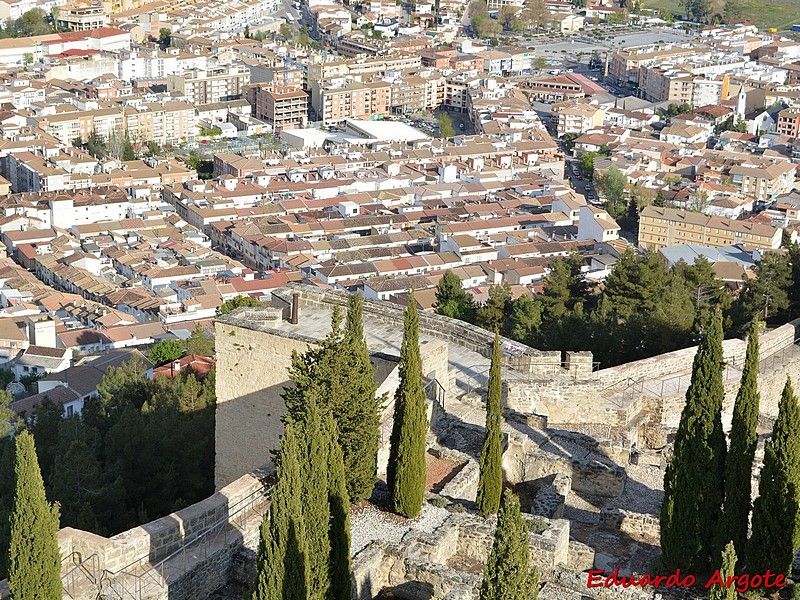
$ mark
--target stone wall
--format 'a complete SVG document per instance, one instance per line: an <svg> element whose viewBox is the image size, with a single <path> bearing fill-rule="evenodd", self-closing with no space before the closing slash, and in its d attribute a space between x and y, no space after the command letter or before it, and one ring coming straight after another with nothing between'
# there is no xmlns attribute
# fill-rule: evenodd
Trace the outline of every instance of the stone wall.
<svg viewBox="0 0 800 600"><path fill-rule="evenodd" d="M167 558L182 546L195 540L212 526L235 522L240 535L229 538L229 544L208 554L200 564L194 563L186 574L168 581L170 600L188 600L204 596L199 593L220 588L227 579L231 560L236 548L245 543L254 548L257 540L260 517L269 507L268 486L273 470L269 466L241 477L206 499L167 516L108 538L72 528L61 528L58 538L62 559L62 576L77 564L96 554L96 562L86 563L97 579L102 576L107 585L121 572L135 574L144 572L151 565ZM78 591L72 596L76 600L95 600L99 591L85 579L77 575L72 582ZM252 515L247 527L241 527L238 519L245 513L245 506L248 514ZM168 597L155 590L149 598L156 600ZM193 548L201 548L201 540ZM195 561L199 550L192 555Z"/></svg>
<svg viewBox="0 0 800 600"><path fill-rule="evenodd" d="M217 402L215 436L215 485L219 489L244 474L271 460L270 451L279 447L279 439L283 432L282 416L285 408L281 395L288 380L287 370L293 351L304 352L315 340L283 331L279 332L253 321L251 316L261 311L237 311L233 316L229 315L216 322L216 353L217 357L216 380Z"/></svg>
<svg viewBox="0 0 800 600"><path fill-rule="evenodd" d="M482 575L478 572L460 570L457 565L467 563L480 566L486 561L492 544L496 519L485 519L473 514L452 513L434 532L411 530L400 543L373 542L355 556L353 564L356 598L360 600L370 600L383 589L393 588L398 597L462 598L466 600L476 600ZM570 557L569 522L564 520L551 520L524 516L535 523L530 527L529 538L532 565L547 569L567 565L577 557ZM424 590L427 595L415 596Z"/></svg>
<svg viewBox="0 0 800 600"><path fill-rule="evenodd" d="M622 532L634 537L636 539L646 538L657 543L660 538L659 518L654 515L634 512L616 508L614 509L607 509L603 508L600 513L599 522L600 527L609 530Z"/></svg>

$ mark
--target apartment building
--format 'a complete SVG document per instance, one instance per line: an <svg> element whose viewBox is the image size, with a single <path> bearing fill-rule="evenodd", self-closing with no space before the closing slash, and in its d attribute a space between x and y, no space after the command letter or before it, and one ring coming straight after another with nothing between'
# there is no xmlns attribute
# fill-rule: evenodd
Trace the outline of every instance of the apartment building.
<svg viewBox="0 0 800 600"><path fill-rule="evenodd" d="M695 59L701 50L696 44L685 47L673 47L645 46L621 49L612 54L609 61L609 75L616 80L625 83L639 84L640 79L640 72L641 68L671 60L675 62L682 62Z"/></svg>
<svg viewBox="0 0 800 600"><path fill-rule="evenodd" d="M580 134L595 128L602 127L605 114L603 109L595 105L584 104L564 108L558 112L558 125L557 129L559 138L568 133Z"/></svg>
<svg viewBox="0 0 800 600"><path fill-rule="evenodd" d="M788 161L768 162L761 162L753 161L753 163L738 165L731 168L730 173L733 184L739 188L742 194L753 197L763 202L772 200L780 195L788 193L794 189L797 165Z"/></svg>
<svg viewBox="0 0 800 600"><path fill-rule="evenodd" d="M639 84L645 99L652 102L662 102L666 101L678 104L684 103L691 104L693 99L693 76L689 70L680 67L662 66L643 67L640 71Z"/></svg>
<svg viewBox="0 0 800 600"><path fill-rule="evenodd" d="M197 130L197 120L195 107L187 102L170 101L162 103L145 103L138 105L124 107L125 121L125 126L131 139L137 141L154 141L161 145L171 145L186 141L190 142L194 140Z"/></svg>
<svg viewBox="0 0 800 600"><path fill-rule="evenodd" d="M800 108L788 108L779 112L776 124L776 129L778 134L794 137L800 137Z"/></svg>
<svg viewBox="0 0 800 600"><path fill-rule="evenodd" d="M83 110L71 105L62 105L63 109L55 114L38 115L30 118L34 124L63 143L70 144L74 140L79 138L85 142L93 131L106 138L113 132L123 130L124 124L122 111L118 107Z"/></svg>
<svg viewBox="0 0 800 600"><path fill-rule="evenodd" d="M340 123L349 118L370 118L372 115L390 113L392 93L392 88L391 84L381 81L366 83L353 82L334 87L326 87L318 90L316 107L317 117L327 124L332 123Z"/></svg>
<svg viewBox="0 0 800 600"><path fill-rule="evenodd" d="M219 65L202 68L194 68L178 73L167 75L167 89L171 94L184 97L192 104L207 104L242 98L244 87L250 83L250 72L248 68L238 65Z"/></svg>
<svg viewBox="0 0 800 600"><path fill-rule="evenodd" d="M101 3L87 5L69 4L61 8L58 14L57 24L59 28L71 31L85 31L107 26L109 23L109 16Z"/></svg>
<svg viewBox="0 0 800 600"><path fill-rule="evenodd" d="M775 249L780 248L782 229L776 226L748 221L739 221L717 216L708 216L702 213L650 206L644 209L640 215L639 236L639 244L642 248L657 250L669 246L692 244L720 247L738 244L746 244L765 249Z"/></svg>
<svg viewBox="0 0 800 600"><path fill-rule="evenodd" d="M269 83L250 85L245 88L244 95L251 107L253 116L268 123L276 133L284 129L305 127L308 120L308 95L303 90L296 87L278 85Z"/></svg>

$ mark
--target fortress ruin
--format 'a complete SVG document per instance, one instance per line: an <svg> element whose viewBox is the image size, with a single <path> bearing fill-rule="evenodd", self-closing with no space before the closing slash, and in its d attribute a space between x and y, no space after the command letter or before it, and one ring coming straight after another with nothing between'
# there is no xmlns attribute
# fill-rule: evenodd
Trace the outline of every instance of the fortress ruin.
<svg viewBox="0 0 800 600"><path fill-rule="evenodd" d="M657 508L669 444L680 417L696 347L610 368L598 368L603 359L584 352L543 352L503 338L505 433L504 472L508 483L516 485L531 520L531 552L545 582L539 597L548 600L590 597L581 571L595 567L642 572L658 545ZM271 451L278 447L284 407L280 395L288 380L287 368L293 351L301 352L328 333L332 308L346 304L347 294L293 283L273 292L271 308L243 308L216 320L217 386L215 494L204 501L109 539L68 528L60 532L66 598L203 600L227 583L246 583L253 572L259 524L269 502ZM371 513L354 512L354 574L358 599L371 599L387 589L397 598L476 599L481 573L480 557L489 553L493 524L470 511L478 479L477 462L485 416L483 406L493 334L471 325L431 313L420 313L421 350L430 417L429 459L452 466L448 476L431 489L420 523L400 528ZM384 411L379 472L385 471L404 308L393 303L364 300L364 328L380 388L390 399ZM784 380L800 366L796 321L761 335L760 379L762 432L771 428ZM726 395L722 420L729 424L747 344L741 339L724 341ZM603 598L640 598L634 590L605 591Z"/></svg>

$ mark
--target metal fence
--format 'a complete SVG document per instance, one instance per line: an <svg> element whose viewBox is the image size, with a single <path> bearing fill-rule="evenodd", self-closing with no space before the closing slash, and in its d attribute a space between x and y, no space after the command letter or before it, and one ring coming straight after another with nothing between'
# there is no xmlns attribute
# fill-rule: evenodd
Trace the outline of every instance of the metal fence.
<svg viewBox="0 0 800 600"><path fill-rule="evenodd" d="M73 565L61 578L64 596L75 599L80 596L81 591L85 591L87 587L93 590L99 590L100 584L99 575L99 557L97 553L93 553L84 560L79 552L73 552L70 556Z"/></svg>
<svg viewBox="0 0 800 600"><path fill-rule="evenodd" d="M190 567L190 563L205 560L214 552L220 548L241 540L242 532L248 520L255 514L263 514L261 510L264 499L269 496L271 488L257 490L235 504L237 508L226 517L220 519L169 555L155 564L141 563L147 559L132 564L116 573L110 574L107 592L108 597L114 600L144 600L150 596L166 590L168 580L187 572Z"/></svg>

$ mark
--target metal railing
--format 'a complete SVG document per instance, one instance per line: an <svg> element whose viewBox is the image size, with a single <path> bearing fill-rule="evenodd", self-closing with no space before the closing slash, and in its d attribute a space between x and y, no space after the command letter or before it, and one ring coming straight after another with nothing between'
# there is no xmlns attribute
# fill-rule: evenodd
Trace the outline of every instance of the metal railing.
<svg viewBox="0 0 800 600"><path fill-rule="evenodd" d="M63 575L61 579L64 594L72 599L79 598L78 593L79 589L85 589L86 582L99 591L100 582L98 576L99 566L99 557L96 552L85 558L81 558L81 554L77 552L73 552L70 556L74 566Z"/></svg>
<svg viewBox="0 0 800 600"><path fill-rule="evenodd" d="M209 551L218 551L221 541L223 547L241 540L242 532L247 521L255 513L262 514L259 509L263 499L268 497L272 487L257 490L236 503L237 508L183 544L176 550L155 564L143 563L146 559L142 559L113 574L109 573L108 595L115 600L145 600L149 594L165 590L169 576L179 575L189 571L189 560L205 560L210 556Z"/></svg>
<svg viewBox="0 0 800 600"><path fill-rule="evenodd" d="M439 404L442 410L445 410L445 400L446 390L436 378L432 378L429 382L424 385L426 396L430 400Z"/></svg>

